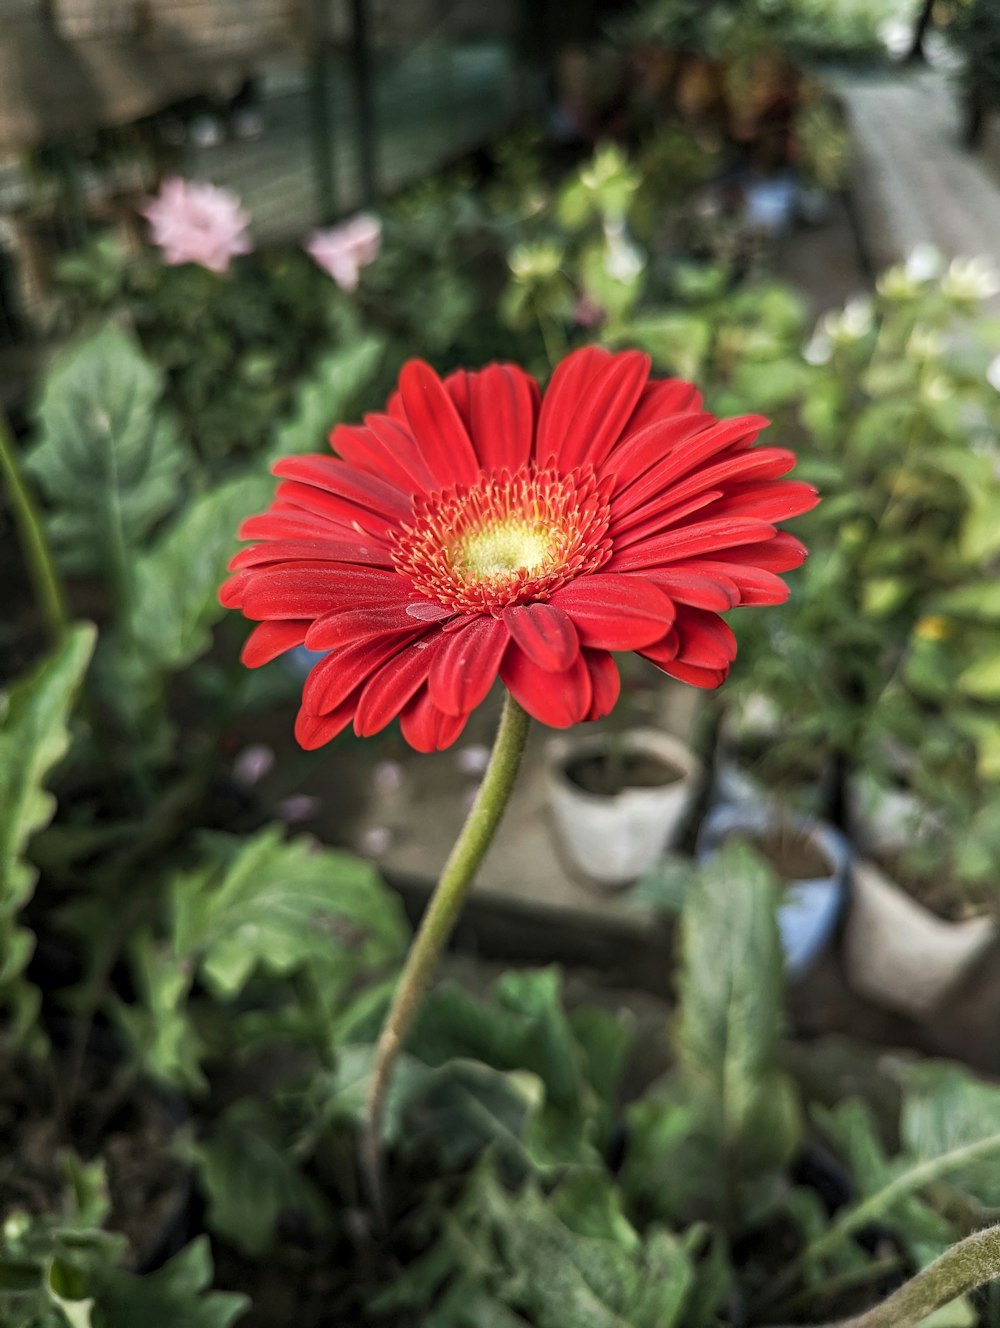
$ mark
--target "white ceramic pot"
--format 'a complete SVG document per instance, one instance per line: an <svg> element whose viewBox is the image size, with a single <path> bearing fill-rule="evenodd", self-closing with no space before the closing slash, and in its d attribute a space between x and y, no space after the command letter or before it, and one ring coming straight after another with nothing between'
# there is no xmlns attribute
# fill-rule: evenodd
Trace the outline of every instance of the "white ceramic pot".
<svg viewBox="0 0 1000 1328"><path fill-rule="evenodd" d="M574 760L601 752L608 745L606 736L599 734L552 739L549 745L546 778L546 794L556 839L566 861L575 873L604 888L619 889L629 885L649 870L677 839L702 777L702 763L681 740L655 729L636 728L620 737L627 751L657 758L680 772L680 777L663 786L626 788L614 796L602 796L581 790L566 774L567 766Z"/></svg>
<svg viewBox="0 0 1000 1328"><path fill-rule="evenodd" d="M998 936L997 920L988 915L955 922L942 919L912 898L871 863L863 860L854 867L851 901L844 936L845 973L852 988L869 1000L912 1017L923 1017L940 1005L965 974Z"/></svg>

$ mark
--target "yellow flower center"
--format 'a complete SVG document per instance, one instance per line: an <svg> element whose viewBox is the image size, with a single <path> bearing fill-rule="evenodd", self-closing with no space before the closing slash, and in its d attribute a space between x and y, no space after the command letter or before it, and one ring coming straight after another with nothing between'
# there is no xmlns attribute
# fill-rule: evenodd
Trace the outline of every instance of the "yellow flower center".
<svg viewBox="0 0 1000 1328"><path fill-rule="evenodd" d="M552 532L541 525L515 519L495 521L464 534L450 550L452 567L467 580L487 579L512 571L534 571L544 566L551 556L553 549Z"/></svg>
<svg viewBox="0 0 1000 1328"><path fill-rule="evenodd" d="M603 565L610 558L608 483L599 484L591 467L580 467L565 475L528 464L513 473L502 471L482 474L476 482L426 494L415 500L412 520L394 533L392 555L395 569L409 580L414 591L458 613L501 613L509 606L545 599L560 586Z"/></svg>

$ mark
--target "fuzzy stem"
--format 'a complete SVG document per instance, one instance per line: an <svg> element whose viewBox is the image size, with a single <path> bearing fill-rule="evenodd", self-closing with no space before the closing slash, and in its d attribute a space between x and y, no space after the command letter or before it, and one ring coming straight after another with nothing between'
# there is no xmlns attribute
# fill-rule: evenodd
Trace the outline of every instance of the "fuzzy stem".
<svg viewBox="0 0 1000 1328"><path fill-rule="evenodd" d="M11 429L5 418L0 413L0 467L9 495L13 513L19 532L25 560L34 583L39 605L54 643L61 641L69 625L69 619L61 584L44 532L39 513L24 479L16 453Z"/></svg>
<svg viewBox="0 0 1000 1328"><path fill-rule="evenodd" d="M1000 1276L1000 1226L994 1226L971 1235L956 1244L878 1305L861 1314L828 1326L826 1328L914 1328L936 1309Z"/></svg>
<svg viewBox="0 0 1000 1328"><path fill-rule="evenodd" d="M386 1096L395 1065L430 980L459 915L464 899L502 818L515 783L531 719L508 692L488 767L476 798L444 868L410 949L376 1048L372 1080L369 1091L362 1157L376 1208L381 1209L378 1160L380 1131Z"/></svg>

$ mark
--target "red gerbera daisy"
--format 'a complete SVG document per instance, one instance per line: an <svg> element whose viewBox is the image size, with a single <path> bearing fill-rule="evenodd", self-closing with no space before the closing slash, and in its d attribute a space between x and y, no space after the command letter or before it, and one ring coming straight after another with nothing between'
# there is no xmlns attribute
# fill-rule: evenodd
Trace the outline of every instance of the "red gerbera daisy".
<svg viewBox="0 0 1000 1328"><path fill-rule="evenodd" d="M680 380L650 381L647 355L588 348L571 353L555 370L543 400L533 379L516 366L493 364L478 372L458 371L443 381L421 360L407 363L386 413L367 416L362 427L337 426L330 438L333 453L287 458L273 468L282 481L270 510L245 522L239 536L257 543L236 555L221 600L260 623L247 640L242 660L255 667L302 643L326 654L305 682L295 735L306 749L321 746L352 722L359 736L373 735L399 716L407 742L422 752L450 746L498 676L527 713L557 729L606 715L616 703L620 681L611 651L637 651L675 679L714 688L726 677L737 647L719 613L740 605L779 603L789 592L776 574L800 565L806 549L774 524L810 509L818 499L811 485L781 479L796 461L788 450L752 446L767 421L756 415L721 421L704 411L696 388Z"/></svg>

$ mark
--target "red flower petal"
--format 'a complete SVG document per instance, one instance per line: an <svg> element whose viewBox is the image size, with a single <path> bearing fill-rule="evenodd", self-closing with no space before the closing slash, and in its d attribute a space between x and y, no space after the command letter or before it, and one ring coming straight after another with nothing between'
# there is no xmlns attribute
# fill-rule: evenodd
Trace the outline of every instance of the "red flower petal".
<svg viewBox="0 0 1000 1328"><path fill-rule="evenodd" d="M612 656L604 651L584 649L582 655L590 676L592 691L591 705L586 717L588 721L599 719L610 713L617 702L620 692L620 677L618 669Z"/></svg>
<svg viewBox="0 0 1000 1328"><path fill-rule="evenodd" d="M419 640L396 655L371 677L362 690L358 699L354 719L354 730L359 737L366 737L380 731L395 718L426 681L436 650L440 650L444 638L440 635Z"/></svg>
<svg viewBox="0 0 1000 1328"><path fill-rule="evenodd" d="M592 698L592 685L589 671L583 656L579 655L567 671L555 672L542 668L529 658L516 643L512 643L504 659L500 674L504 683L521 706L541 722L555 728L566 728L584 719L589 711Z"/></svg>
<svg viewBox="0 0 1000 1328"><path fill-rule="evenodd" d="M630 650L657 640L671 624L675 615L674 604L658 587L643 578L598 573L574 581L554 592L550 602L568 614L577 630L581 644L591 647L618 650Z"/></svg>
<svg viewBox="0 0 1000 1328"><path fill-rule="evenodd" d="M680 606L674 628L679 641L675 659L682 663L710 670L727 670L736 656L737 646L735 636L727 623L713 613L685 606Z"/></svg>
<svg viewBox="0 0 1000 1328"><path fill-rule="evenodd" d="M702 395L693 384L677 377L647 383L624 432L629 435L666 416L689 412L693 414L702 411Z"/></svg>
<svg viewBox="0 0 1000 1328"><path fill-rule="evenodd" d="M786 532L778 532L765 540L721 549L712 554L713 560L724 563L739 563L774 572L788 571L800 566L807 555L807 549L801 541Z"/></svg>
<svg viewBox="0 0 1000 1328"><path fill-rule="evenodd" d="M350 644L327 655L316 664L306 679L303 689L303 707L312 714L330 714L361 689L368 679L389 660L396 656L409 643L407 638L393 637L367 638Z"/></svg>
<svg viewBox="0 0 1000 1328"><path fill-rule="evenodd" d="M347 727L353 716L354 703L353 698L328 715L315 715L302 708L298 713L294 728L295 738L305 750L314 750L328 743Z"/></svg>
<svg viewBox="0 0 1000 1328"><path fill-rule="evenodd" d="M289 480L280 483L276 491L279 500L303 512L322 519L328 534L340 537L363 531L365 539L375 539L380 542L398 523L357 504L341 496L314 486Z"/></svg>
<svg viewBox="0 0 1000 1328"><path fill-rule="evenodd" d="M372 542L366 544L355 541L327 539L273 539L242 550L236 554L229 564L231 570L276 563L300 561L316 562L321 560L391 567L392 563L387 549Z"/></svg>
<svg viewBox="0 0 1000 1328"><path fill-rule="evenodd" d="M527 656L542 668L558 672L568 669L579 652L579 638L575 627L569 616L554 604L536 603L507 609L503 615L503 620L511 635Z"/></svg>
<svg viewBox="0 0 1000 1328"><path fill-rule="evenodd" d="M487 616L477 616L468 618L445 636L445 644L437 650L429 678L430 698L439 709L450 714L466 714L480 704L497 678L500 664L509 642L508 630L501 621Z"/></svg>
<svg viewBox="0 0 1000 1328"><path fill-rule="evenodd" d="M494 364L475 374L468 375L469 413L470 433L483 468L487 470L516 470L531 458L539 398L537 383L514 364Z"/></svg>
<svg viewBox="0 0 1000 1328"><path fill-rule="evenodd" d="M741 602L740 592L735 582L727 575L713 574L695 563L691 570L674 564L667 568L648 570L643 577L659 587L677 603L724 613Z"/></svg>
<svg viewBox="0 0 1000 1328"><path fill-rule="evenodd" d="M371 475L332 457L321 455L306 455L282 459L273 466L273 473L279 477L315 487L344 499L349 504L365 508L391 522L405 520L412 512L412 500L406 492L381 477Z"/></svg>
<svg viewBox="0 0 1000 1328"><path fill-rule="evenodd" d="M400 419L388 414L374 414L365 415L365 426L392 459L395 465L409 476L412 488L417 492L425 492L437 487L437 482L407 424L404 416Z"/></svg>
<svg viewBox="0 0 1000 1328"><path fill-rule="evenodd" d="M819 501L818 491L809 483L797 481L780 481L771 484L753 483L732 486L731 490L718 504L712 514L731 516L752 516L769 521L785 521L813 509Z"/></svg>
<svg viewBox="0 0 1000 1328"><path fill-rule="evenodd" d="M596 347L587 347L572 353L557 366L543 398L539 421L535 455L540 465L553 455L559 468L565 470L585 462L598 467L620 438L647 381L650 363L649 357L636 351L615 355Z"/></svg>
<svg viewBox="0 0 1000 1328"><path fill-rule="evenodd" d="M426 626L408 614L405 603L386 603L372 602L364 604L349 604L335 609L312 622L304 642L309 649L319 651L339 648L360 641L402 633L417 635L425 631Z"/></svg>
<svg viewBox="0 0 1000 1328"><path fill-rule="evenodd" d="M402 732L405 739L415 750L426 753L447 749L459 737L468 720L468 713L453 715L444 713L433 704L428 692L425 688L419 692L402 711L400 718Z"/></svg>
<svg viewBox="0 0 1000 1328"><path fill-rule="evenodd" d="M264 622L255 627L244 644L241 654L241 662L248 667L255 668L270 662L281 654L303 643L311 620L284 620Z"/></svg>
<svg viewBox="0 0 1000 1328"><path fill-rule="evenodd" d="M654 421L639 431L629 434L612 452L599 469L600 475L614 478L613 491L616 495L652 468L662 466L665 460L690 440L706 432L716 419L713 415L701 414L672 416Z"/></svg>
<svg viewBox="0 0 1000 1328"><path fill-rule="evenodd" d="M442 487L457 483L472 483L479 473L480 467L474 448L456 407L441 381L431 367L421 360L411 360L403 367L399 380L403 403L410 427L431 473Z"/></svg>
<svg viewBox="0 0 1000 1328"><path fill-rule="evenodd" d="M775 528L767 522L724 518L681 527L613 555L606 567L617 572L634 571L668 564L676 560L688 559L703 553L716 555L727 548L745 545L756 539L762 542L774 535Z"/></svg>
<svg viewBox="0 0 1000 1328"><path fill-rule="evenodd" d="M380 569L355 567L335 564L298 563L266 567L237 574L251 577L243 592L242 608L247 617L258 619L287 618L320 618L334 608L355 602L397 601L406 585L397 574Z"/></svg>

